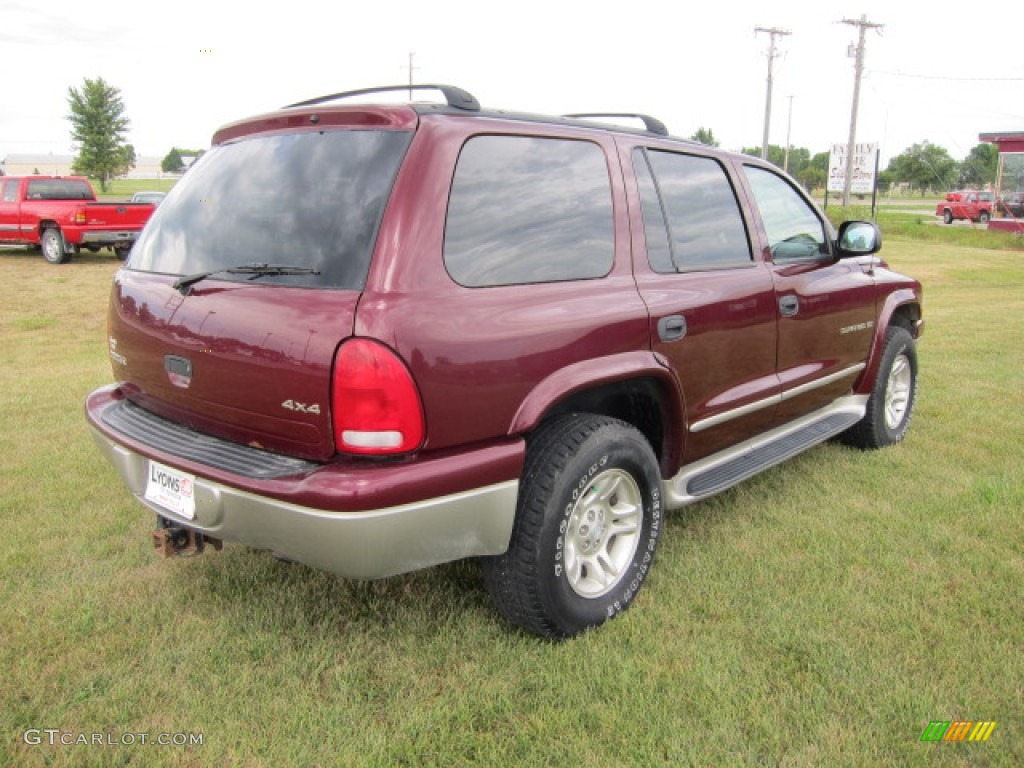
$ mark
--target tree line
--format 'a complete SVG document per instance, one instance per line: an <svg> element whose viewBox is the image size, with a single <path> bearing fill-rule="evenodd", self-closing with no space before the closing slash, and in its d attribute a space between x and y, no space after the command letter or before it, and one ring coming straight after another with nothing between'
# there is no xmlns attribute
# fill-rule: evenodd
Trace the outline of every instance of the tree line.
<svg viewBox="0 0 1024 768"><path fill-rule="evenodd" d="M923 140L913 145L891 159L885 169L878 172L878 191L884 194L899 186L921 194L967 188L981 188L995 184L998 165L998 151L996 145L985 143L977 144L963 160L958 161L944 148ZM785 166L790 174L810 192L821 190L826 186L829 164L829 151L812 154L807 148L791 146L787 160L784 146L769 145L767 160L780 168ZM719 147L711 129L701 127L689 139ZM761 147L746 147L741 150L743 154L761 157Z"/></svg>

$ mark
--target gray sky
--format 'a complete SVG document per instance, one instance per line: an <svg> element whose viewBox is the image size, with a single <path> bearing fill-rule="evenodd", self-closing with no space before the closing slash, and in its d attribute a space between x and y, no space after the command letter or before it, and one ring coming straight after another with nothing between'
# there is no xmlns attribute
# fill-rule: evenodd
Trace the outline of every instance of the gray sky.
<svg viewBox="0 0 1024 768"><path fill-rule="evenodd" d="M858 31L838 21L862 17L886 25L881 34L869 31L857 139L882 145L883 163L914 143L928 139L961 160L977 142L979 132L1024 129L1024 6L1020 2L987 4L942 0L914 4L867 0L850 3L679 2L615 3L524 0L507 4L434 0L249 3L185 0L173 3L48 0L5 0L0 8L0 45L6 70L0 112L0 159L11 153L71 153L66 90L98 75L121 90L131 124L129 138L139 154L164 156L171 147L204 148L219 125L303 99L347 89L407 82L408 52L415 51L415 81L452 83L473 92L485 107L552 113L587 111L647 111L663 120L674 135L689 136L701 126L710 128L725 148L761 145L769 36L753 34L756 26L788 28L776 66L770 143L784 145L792 102L791 143L819 152L848 139L854 63L846 54Z"/></svg>

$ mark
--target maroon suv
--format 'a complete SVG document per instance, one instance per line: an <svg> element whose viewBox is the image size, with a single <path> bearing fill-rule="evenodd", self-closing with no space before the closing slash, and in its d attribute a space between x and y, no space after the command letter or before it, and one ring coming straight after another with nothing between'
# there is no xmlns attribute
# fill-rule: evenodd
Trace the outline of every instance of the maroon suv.
<svg viewBox="0 0 1024 768"><path fill-rule="evenodd" d="M871 222L847 222L837 232L794 182L769 163L669 137L662 124L646 116L635 130L608 123L622 116L551 117L484 110L470 94L449 86L429 86L444 95L444 103L352 104L372 91L334 94L226 126L161 205L113 283L107 336L115 383L91 394L85 407L93 435L135 496L158 515L157 543L167 552L201 547L205 539L237 541L352 578L378 578L461 558L481 557L486 585L502 613L532 633L563 638L601 623L627 607L650 571L665 510L700 500L835 435L868 449L895 443L907 433L917 392L915 340L923 330L920 283L891 271L877 256L881 235Z"/></svg>

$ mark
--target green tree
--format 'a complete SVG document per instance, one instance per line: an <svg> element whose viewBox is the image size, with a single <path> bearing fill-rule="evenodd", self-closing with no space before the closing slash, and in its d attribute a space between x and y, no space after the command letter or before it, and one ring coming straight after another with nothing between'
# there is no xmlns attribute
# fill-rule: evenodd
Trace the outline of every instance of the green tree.
<svg viewBox="0 0 1024 768"><path fill-rule="evenodd" d="M715 147L721 146L714 136L712 129L708 128L707 129L702 126L690 137L691 140L699 142L703 144Z"/></svg>
<svg viewBox="0 0 1024 768"><path fill-rule="evenodd" d="M975 146L960 165L959 186L964 188L973 187L982 187L995 183L998 165L998 148L993 144L983 143Z"/></svg>
<svg viewBox="0 0 1024 768"><path fill-rule="evenodd" d="M959 165L950 155L946 149L932 144L926 140L912 146L899 155L891 159L887 171L891 172L893 181L908 184L913 189L920 191L922 196L930 189L943 190L955 186L958 177Z"/></svg>
<svg viewBox="0 0 1024 768"><path fill-rule="evenodd" d="M135 163L135 152L131 145L125 143L125 136L129 123L119 89L107 83L101 78L93 80L85 78L81 89L69 87L68 94L69 113L67 117L72 125L71 135L76 148L76 156L72 166L73 172L86 175L98 180L102 190L106 191L110 179L126 174Z"/></svg>
<svg viewBox="0 0 1024 768"><path fill-rule="evenodd" d="M161 162L161 168L164 173L179 173L184 170L184 164L182 160L181 154L177 148L172 148Z"/></svg>

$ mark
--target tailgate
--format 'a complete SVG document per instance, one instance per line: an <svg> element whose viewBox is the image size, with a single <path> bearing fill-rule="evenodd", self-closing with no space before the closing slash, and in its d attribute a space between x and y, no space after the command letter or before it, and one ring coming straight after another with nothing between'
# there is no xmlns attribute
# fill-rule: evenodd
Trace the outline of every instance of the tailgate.
<svg viewBox="0 0 1024 768"><path fill-rule="evenodd" d="M86 205L86 226L96 229L129 230L134 229L139 230L143 227L155 210L155 206L150 203L126 203L90 203Z"/></svg>
<svg viewBox="0 0 1024 768"><path fill-rule="evenodd" d="M351 334L359 291L313 290L283 286L209 281L194 286L186 297L174 288L170 276L122 270L115 280L108 323L110 355L114 373L128 399L158 415L201 432L264 449L307 459L326 459L334 453L330 408L331 371L335 349L343 338Z"/></svg>

